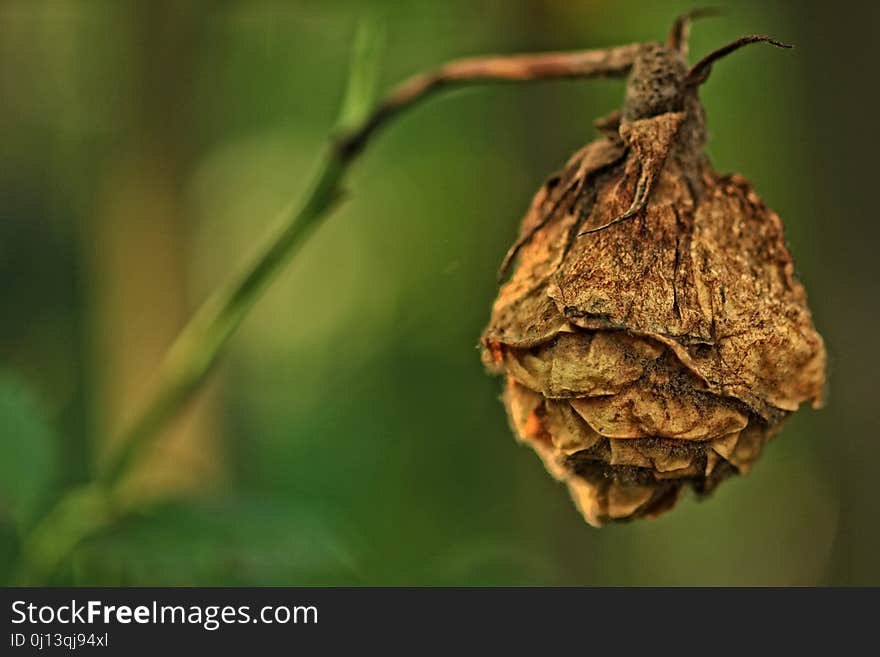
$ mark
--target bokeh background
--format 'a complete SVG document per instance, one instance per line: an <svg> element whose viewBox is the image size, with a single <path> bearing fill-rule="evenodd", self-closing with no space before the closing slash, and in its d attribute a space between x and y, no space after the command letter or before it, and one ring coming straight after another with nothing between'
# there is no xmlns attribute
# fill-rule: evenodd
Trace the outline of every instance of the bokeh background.
<svg viewBox="0 0 880 657"><path fill-rule="evenodd" d="M586 525L531 451L514 443L499 401L500 382L484 375L475 346L496 292L495 272L530 199L545 177L594 135L591 121L621 104L622 81L553 82L467 89L433 100L399 119L372 144L348 182L349 195L245 320L204 391L166 434L132 486L133 512L78 546L51 582L80 585L490 585L749 585L880 584L880 424L877 411L876 120L877 6L872 3L720 2L728 15L695 24L691 41L692 58L746 33L768 33L798 45L792 52L754 46L719 63L702 91L712 132L709 152L718 170L742 172L786 222L788 239L831 356L829 405L822 411L801 410L748 476L726 483L709 502L687 501L663 519L595 530ZM86 480L96 457L146 395L159 358L200 300L244 263L280 209L303 193L336 116L357 21L366 13L380 15L387 35L381 71L382 87L452 58L483 53L597 47L664 38L673 17L693 3L578 0L375 0L2 0L0 15L0 577L7 578L22 549L22 535L66 488Z"/></svg>

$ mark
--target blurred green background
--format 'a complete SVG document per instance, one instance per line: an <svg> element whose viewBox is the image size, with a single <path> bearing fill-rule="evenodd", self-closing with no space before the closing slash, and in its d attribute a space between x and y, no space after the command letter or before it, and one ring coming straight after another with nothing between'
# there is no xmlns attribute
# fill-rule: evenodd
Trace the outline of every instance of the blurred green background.
<svg viewBox="0 0 880 657"><path fill-rule="evenodd" d="M467 89L431 101L397 121L372 144L349 181L348 196L246 319L209 384L166 436L131 489L135 512L79 545L51 582L80 585L488 585L747 585L880 584L880 515L876 489L880 467L876 387L876 136L872 127L879 97L872 72L878 57L876 4L811 2L725 2L727 16L697 23L691 34L692 59L744 33L768 33L798 45L791 53L753 46L719 63L702 91L711 129L710 154L718 170L742 172L787 223L788 239L831 356L829 404L821 411L801 410L749 475L726 484L706 503L690 499L662 519L592 530L529 449L515 445L499 401L500 382L485 376L475 347L496 291L495 272L528 203L546 176L593 135L592 120L621 105L622 81L557 82ZM485 53L597 47L664 38L674 16L693 3L578 0L405 0L365 2L334 0L3 0L0 8L0 580L9 577L25 533L65 488L86 480L95 457L144 396L159 358L198 303L247 259L279 210L302 194L336 116L357 21L366 14L379 14L388 32L380 77L383 87L454 57Z"/></svg>

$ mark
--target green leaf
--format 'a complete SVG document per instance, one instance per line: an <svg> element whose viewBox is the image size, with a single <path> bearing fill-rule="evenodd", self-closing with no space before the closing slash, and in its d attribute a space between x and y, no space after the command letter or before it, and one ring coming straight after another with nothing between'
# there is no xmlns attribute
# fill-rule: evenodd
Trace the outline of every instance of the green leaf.
<svg viewBox="0 0 880 657"><path fill-rule="evenodd" d="M374 108L380 57L383 49L385 38L384 25L375 15L361 20L355 36L347 88L338 122L337 129L341 131L347 130L359 125L366 119Z"/></svg>
<svg viewBox="0 0 880 657"><path fill-rule="evenodd" d="M157 585L182 586L335 585L356 584L360 578L350 536L346 537L342 523L321 508L265 498L226 497L209 501L169 503L126 518L81 543L74 551L67 570L52 582L74 585L134 586Z"/></svg>
<svg viewBox="0 0 880 657"><path fill-rule="evenodd" d="M7 372L0 372L0 518L10 519L21 529L30 523L49 493L55 474L56 459L53 433L42 409L36 399L20 382Z"/></svg>

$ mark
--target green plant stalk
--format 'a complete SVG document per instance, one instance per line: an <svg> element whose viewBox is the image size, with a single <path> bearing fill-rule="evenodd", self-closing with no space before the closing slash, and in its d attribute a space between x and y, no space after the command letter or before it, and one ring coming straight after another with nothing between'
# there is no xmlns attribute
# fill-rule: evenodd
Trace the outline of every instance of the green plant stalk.
<svg viewBox="0 0 880 657"><path fill-rule="evenodd" d="M340 198L340 187L349 165L361 149L351 149L347 139L340 139L323 160L304 202L297 213L288 208L249 267L210 296L199 309L175 341L161 364L154 395L132 424L114 441L118 446L98 468L94 481L67 491L25 538L14 581L22 585L44 582L79 542L125 512L120 506L118 491L128 472L195 392L217 362L221 350L261 295ZM359 132L356 126L366 124L372 101L380 33L374 24L365 24L359 29L354 50L354 62L337 130L353 135Z"/></svg>
<svg viewBox="0 0 880 657"><path fill-rule="evenodd" d="M251 267L240 277L219 290L205 302L171 347L161 367L156 394L136 421L119 439L120 446L100 468L95 482L68 492L35 529L25 543L25 572L18 578L27 581L41 581L80 540L107 523L108 519L122 511L116 506L117 488L130 468L198 388L218 359L220 351L262 293L319 223L338 197L338 188L347 167L339 158L330 157L325 160L306 203L293 219L283 223L280 231L270 239Z"/></svg>
<svg viewBox="0 0 880 657"><path fill-rule="evenodd" d="M349 167L378 129L405 110L437 91L478 82L519 81L560 78L619 76L626 72L638 45L603 50L477 58L455 61L428 73L415 76L394 89L379 106L372 103L381 33L374 24L363 24L358 33L345 101L337 126L337 138L322 161L308 195L297 212L285 212L275 233L267 240L250 267L209 297L176 339L160 367L155 393L136 420L112 443L119 446L100 464L93 481L66 492L25 538L22 557L18 565L16 581L25 584L45 582L80 541L129 511L118 492L126 477L169 422L189 400L216 363L222 348L267 288L341 197L341 186Z"/></svg>
<svg viewBox="0 0 880 657"><path fill-rule="evenodd" d="M383 35L377 22L364 22L359 27L355 40L347 88L335 131L344 135L323 159L309 191L298 212L291 207L282 212L275 230L268 238L250 266L207 299L174 342L161 365L155 394L142 413L114 444L120 445L99 468L98 479L110 485L121 480L130 466L197 390L216 362L223 347L253 306L341 196L341 184L351 162L360 150L345 146L368 122L373 105L378 59Z"/></svg>
<svg viewBox="0 0 880 657"><path fill-rule="evenodd" d="M111 522L115 516L111 497L103 487L97 484L87 484L67 491L26 537L22 546L22 554L12 578L12 584L19 586L31 586L45 584L56 570L60 562L85 538Z"/></svg>
<svg viewBox="0 0 880 657"><path fill-rule="evenodd" d="M251 268L212 295L197 312L171 347L161 367L156 395L139 418L119 439L120 446L101 467L98 474L100 481L109 484L120 481L129 467L176 414L197 389L218 359L219 353L266 288L273 281L339 198L339 186L346 169L345 163L333 156L325 160L306 203L293 219L283 222L281 232L269 239Z"/></svg>

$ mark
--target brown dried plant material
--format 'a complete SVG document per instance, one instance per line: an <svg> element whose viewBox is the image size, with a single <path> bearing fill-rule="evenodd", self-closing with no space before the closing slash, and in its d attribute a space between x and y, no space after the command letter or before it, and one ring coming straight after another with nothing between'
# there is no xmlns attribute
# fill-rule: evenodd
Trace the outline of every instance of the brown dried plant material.
<svg viewBox="0 0 880 657"><path fill-rule="evenodd" d="M511 277L501 288L482 340L484 361L491 371L506 374L505 404L516 436L534 448L552 475L566 483L578 508L590 524L657 515L673 507L685 486L705 495L730 475L747 472L785 417L803 402L821 405L826 355L822 339L814 328L803 288L795 277L780 218L765 206L745 178L715 173L703 151L707 131L696 88L707 78L712 62L744 44L770 39L749 36L719 50L688 70L685 58L687 17L678 21L667 43L640 45L626 70L630 77L623 111L597 123L603 137L580 150L536 195L502 270L515 263Z"/></svg>

